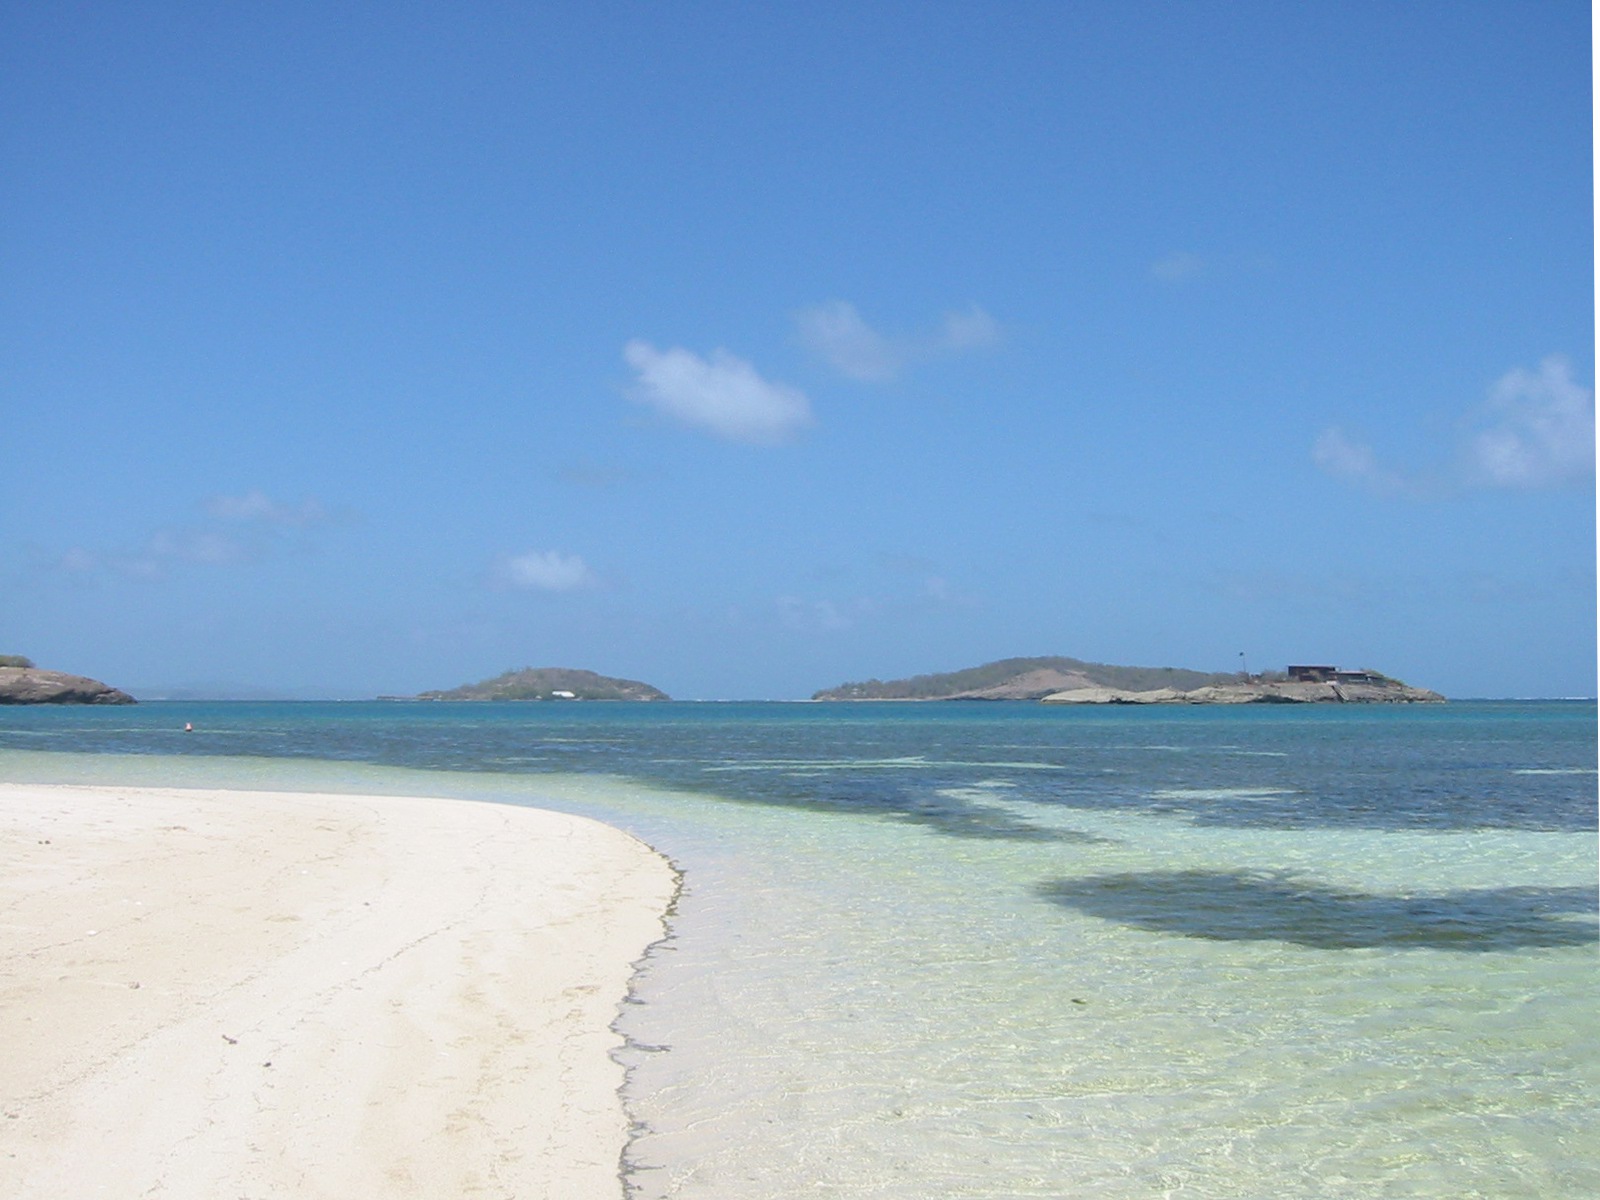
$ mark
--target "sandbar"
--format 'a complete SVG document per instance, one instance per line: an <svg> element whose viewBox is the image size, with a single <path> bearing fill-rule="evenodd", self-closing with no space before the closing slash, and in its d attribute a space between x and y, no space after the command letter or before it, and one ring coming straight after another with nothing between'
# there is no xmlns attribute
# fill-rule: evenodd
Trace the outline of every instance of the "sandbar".
<svg viewBox="0 0 1600 1200"><path fill-rule="evenodd" d="M163 1200L388 1197L621 1198L621 1157L628 1134L614 1024L639 958L661 937L678 881L668 862L630 835L592 820L528 808L468 801L267 792L0 784L0 1196L33 1198L162 1196Z"/></svg>

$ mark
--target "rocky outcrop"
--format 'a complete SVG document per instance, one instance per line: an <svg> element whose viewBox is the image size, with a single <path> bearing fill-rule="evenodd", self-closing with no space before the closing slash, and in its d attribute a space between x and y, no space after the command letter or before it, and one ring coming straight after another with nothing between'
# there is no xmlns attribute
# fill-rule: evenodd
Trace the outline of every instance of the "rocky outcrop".
<svg viewBox="0 0 1600 1200"><path fill-rule="evenodd" d="M75 675L29 667L0 667L0 704L136 704L132 696L97 680Z"/></svg>
<svg viewBox="0 0 1600 1200"><path fill-rule="evenodd" d="M1024 672L1001 683L955 691L942 698L949 699L999 700L1032 700L1055 691L1094 686L1091 678L1081 672L1064 672L1057 669L1043 668Z"/></svg>
<svg viewBox="0 0 1600 1200"><path fill-rule="evenodd" d="M1257 681L1210 685L1188 691L1165 689L1146 691L1129 691L1100 687L1068 689L1045 696L1041 702L1051 704L1273 704L1338 703L1441 703L1446 698L1435 692L1409 686L1394 680L1358 683Z"/></svg>
<svg viewBox="0 0 1600 1200"><path fill-rule="evenodd" d="M1149 704L1182 702L1189 693L1167 688L1144 691L1132 691L1103 687L1082 687L1053 693L1041 698L1041 702L1057 704Z"/></svg>

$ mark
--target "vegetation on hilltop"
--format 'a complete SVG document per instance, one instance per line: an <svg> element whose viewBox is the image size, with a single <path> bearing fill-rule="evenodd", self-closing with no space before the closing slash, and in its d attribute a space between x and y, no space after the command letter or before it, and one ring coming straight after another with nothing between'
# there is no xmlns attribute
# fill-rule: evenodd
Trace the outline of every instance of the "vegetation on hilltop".
<svg viewBox="0 0 1600 1200"><path fill-rule="evenodd" d="M27 657L19 655L0 655L0 667L10 667L27 669L35 667L35 663Z"/></svg>
<svg viewBox="0 0 1600 1200"><path fill-rule="evenodd" d="M588 670L561 668L525 668L508 671L494 678L450 689L420 693L417 699L455 701L626 700L631 701L663 701L671 698L653 686L637 681L603 676Z"/></svg>

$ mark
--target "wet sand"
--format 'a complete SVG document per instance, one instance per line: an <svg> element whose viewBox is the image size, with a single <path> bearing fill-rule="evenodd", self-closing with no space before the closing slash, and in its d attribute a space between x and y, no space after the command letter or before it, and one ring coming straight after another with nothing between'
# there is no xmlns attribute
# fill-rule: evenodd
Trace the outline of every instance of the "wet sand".
<svg viewBox="0 0 1600 1200"><path fill-rule="evenodd" d="M12 1197L407 1197L620 1198L619 1160L627 1134L612 1025L637 961L658 938L677 883L669 864L631 836L594 821L530 809L461 801L279 793L3 784L0 799L0 1194Z"/></svg>

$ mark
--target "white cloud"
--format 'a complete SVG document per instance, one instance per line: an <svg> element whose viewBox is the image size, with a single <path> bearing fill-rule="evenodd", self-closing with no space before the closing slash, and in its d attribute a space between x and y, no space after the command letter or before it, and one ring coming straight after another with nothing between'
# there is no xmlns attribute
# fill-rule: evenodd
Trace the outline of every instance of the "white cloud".
<svg viewBox="0 0 1600 1200"><path fill-rule="evenodd" d="M680 347L661 351L637 338L624 346L624 358L639 375L633 397L684 423L702 428L727 440L771 446L788 440L813 421L806 395L793 387L764 380L749 363L718 348L706 359Z"/></svg>
<svg viewBox="0 0 1600 1200"><path fill-rule="evenodd" d="M1313 461L1325 472L1383 495L1435 496L1467 488L1528 489L1555 487L1588 479L1595 469L1595 425L1593 392L1573 381L1567 360L1555 355L1544 360L1536 372L1519 367L1505 374L1490 390L1488 401L1466 421L1467 436L1451 464L1442 472L1403 471L1381 464L1371 446L1348 439L1337 426L1322 431L1312 448Z"/></svg>
<svg viewBox="0 0 1600 1200"><path fill-rule="evenodd" d="M571 591L595 586L599 579L580 556L563 554L557 551L531 552L502 559L496 575L507 585L515 588L559 592Z"/></svg>
<svg viewBox="0 0 1600 1200"><path fill-rule="evenodd" d="M850 302L836 299L800 310L794 315L801 344L846 377L865 382L883 382L893 379L907 366L949 354L960 353L992 346L1000 340L1000 324L976 304L964 311L945 313L937 333L929 335L889 336L869 326Z"/></svg>
<svg viewBox="0 0 1600 1200"><path fill-rule="evenodd" d="M1586 478L1593 473L1595 462L1595 420L1593 392L1572 381L1569 363L1557 355L1544 359L1537 372L1520 368L1510 371L1497 382L1479 419L1486 424L1472 436L1467 452L1470 481L1492 487L1538 488Z"/></svg>
<svg viewBox="0 0 1600 1200"><path fill-rule="evenodd" d="M215 495L206 502L206 510L211 516L230 521L261 521L269 524L298 527L314 524L327 518L327 512L317 500L308 498L297 505L277 503L260 490L252 490L240 496Z"/></svg>

